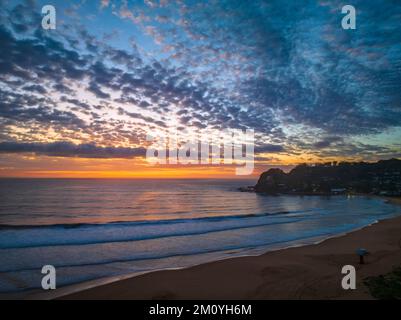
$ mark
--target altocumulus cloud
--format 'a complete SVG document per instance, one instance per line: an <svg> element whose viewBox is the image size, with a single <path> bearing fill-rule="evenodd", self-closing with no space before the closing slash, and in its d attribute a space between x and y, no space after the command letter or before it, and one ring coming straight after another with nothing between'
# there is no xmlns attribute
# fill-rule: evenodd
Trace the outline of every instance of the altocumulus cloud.
<svg viewBox="0 0 401 320"><path fill-rule="evenodd" d="M40 8L30 1L14 1L0 8L0 92L1 98L0 123L3 141L26 143L26 135L10 128L21 127L39 136L51 129L57 132L60 140L93 138L93 154L106 152L95 145L109 145L111 149L106 153L112 155L112 146L122 141L144 146L146 132L167 127L173 122L183 128L221 130L227 128L254 129L257 138L255 150L259 153L288 153L314 150L324 156L372 152L372 145L352 141L401 127L401 34L400 29L401 3L389 0L353 1L358 13L356 30L342 30L341 25L341 1L256 1L223 0L210 3L202 1L148 1L144 2L102 1L66 7L64 2L55 1L66 24L59 25L57 34L40 30ZM379 147L391 154L398 147L381 140ZM89 29L89 19L100 27L95 30ZM38 144L36 152L46 153L44 145ZM80 148L66 145L66 149L79 153ZM112 25L121 30L109 30Z"/></svg>
<svg viewBox="0 0 401 320"><path fill-rule="evenodd" d="M33 153L39 155L62 157L98 158L123 158L144 157L146 153L146 149L142 148L104 147L100 147L93 144L75 144L68 142L40 143L30 143L8 142L0 142L0 153Z"/></svg>

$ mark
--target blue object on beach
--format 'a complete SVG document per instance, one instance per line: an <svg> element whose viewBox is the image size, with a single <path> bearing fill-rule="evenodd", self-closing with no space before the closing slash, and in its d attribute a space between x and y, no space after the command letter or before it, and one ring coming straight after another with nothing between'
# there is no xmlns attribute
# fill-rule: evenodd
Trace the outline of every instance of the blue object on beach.
<svg viewBox="0 0 401 320"><path fill-rule="evenodd" d="M356 252L359 256L363 256L369 253L368 252L366 249L362 248L358 248L356 251Z"/></svg>
<svg viewBox="0 0 401 320"><path fill-rule="evenodd" d="M360 258L360 264L364 264L364 256L370 253L365 249L363 248L358 248L356 251L356 252Z"/></svg>

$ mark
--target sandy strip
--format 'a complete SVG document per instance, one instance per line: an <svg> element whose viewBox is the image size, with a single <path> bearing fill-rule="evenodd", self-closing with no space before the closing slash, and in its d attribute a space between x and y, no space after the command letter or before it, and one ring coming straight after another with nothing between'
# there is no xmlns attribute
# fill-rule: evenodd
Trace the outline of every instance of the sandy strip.
<svg viewBox="0 0 401 320"><path fill-rule="evenodd" d="M158 271L104 285L65 296L66 299L372 299L367 289L363 284L363 279L370 276L375 276L389 272L395 267L401 265L401 217L382 221L378 223L336 238L326 240L319 244L285 249L267 253L260 256L234 258L205 264L180 270L164 271ZM347 264L354 265L357 271L357 290L344 290L341 286L342 276L341 272L342 266ZM361 247L365 248L371 253L366 260L366 264L360 265L355 250Z"/></svg>

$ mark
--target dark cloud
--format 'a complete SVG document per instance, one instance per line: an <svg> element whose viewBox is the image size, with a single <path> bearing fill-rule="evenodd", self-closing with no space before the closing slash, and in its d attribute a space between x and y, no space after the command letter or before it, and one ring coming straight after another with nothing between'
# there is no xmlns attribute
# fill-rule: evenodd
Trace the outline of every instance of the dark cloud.
<svg viewBox="0 0 401 320"><path fill-rule="evenodd" d="M24 87L23 86L23 90L31 92L36 92L42 94L46 94L47 92L47 91L43 86L39 85L29 85Z"/></svg>
<svg viewBox="0 0 401 320"><path fill-rule="evenodd" d="M110 97L111 96L107 93L103 92L101 88L94 82L91 82L88 88L88 90L96 95L96 97L103 99L109 99Z"/></svg>
<svg viewBox="0 0 401 320"><path fill-rule="evenodd" d="M43 35L41 31L36 31L36 38L32 39L28 39L22 38L18 40L4 26L0 26L0 41L2 44L2 49L0 52L0 65L3 75L16 76L28 80L34 81L38 79L44 80L48 79L53 81L60 82L66 77L73 79L82 79L86 72L84 68L88 62L83 59L74 51L66 49L62 43Z"/></svg>
<svg viewBox="0 0 401 320"><path fill-rule="evenodd" d="M258 146L255 147L255 152L258 153L277 153L284 152L285 150L284 146L281 145L265 144L264 145Z"/></svg>
<svg viewBox="0 0 401 320"><path fill-rule="evenodd" d="M54 85L53 84L53 89L57 91L58 93L69 94L73 94L73 90L72 90L67 86L61 83L59 83Z"/></svg>
<svg viewBox="0 0 401 320"><path fill-rule="evenodd" d="M313 144L314 148L320 149L329 147L333 145L335 143L344 141L343 140L343 138L333 136L335 137L327 137L322 140L319 141Z"/></svg>
<svg viewBox="0 0 401 320"><path fill-rule="evenodd" d="M399 19L401 12L401 3L394 1L355 1L351 4L357 8L357 30L345 30L341 29L341 9L344 3L340 1L321 2L311 1L293 1L284 3L280 0L243 2L243 1L217 1L213 5L199 3L195 6L186 1L182 2L180 28L161 29L166 39L170 36L180 39L172 43L166 41L165 47L173 59L187 66L204 70L202 76L212 82L221 81L232 85L233 93L239 93L240 97L237 106L250 105L260 119L246 123L256 130L268 133L266 129L277 125L259 115L279 114L284 122L293 125L302 124L321 129L332 135L352 135L376 133L401 125L401 93L398 86L401 81L401 34L399 30ZM232 114L238 122L246 122L229 105L225 105L225 110Z"/></svg>
<svg viewBox="0 0 401 320"><path fill-rule="evenodd" d="M83 109L88 110L91 108L90 105L77 99L73 98L69 98L65 96L61 96L60 100L63 102L67 102Z"/></svg>
<svg viewBox="0 0 401 320"><path fill-rule="evenodd" d="M160 127L165 128L167 127L165 123L163 121L151 118L152 117L145 116L141 114L137 113L129 112L123 109L124 108L119 108L118 111L120 115L126 115L132 118L142 120L146 123L149 124L154 124Z"/></svg>
<svg viewBox="0 0 401 320"><path fill-rule="evenodd" d="M52 102L44 98L26 94L21 94L0 90L0 119L11 121L15 123L21 122L25 123L34 122L42 123L46 125L53 123L74 129L82 128L86 126L85 122L77 117L74 113L68 111L64 111L56 109Z"/></svg>
<svg viewBox="0 0 401 320"><path fill-rule="evenodd" d="M40 155L63 157L97 158L123 158L144 157L146 153L146 149L142 148L102 147L100 147L93 144L79 144L79 145L68 142L40 143L30 143L8 142L0 142L0 153L32 153Z"/></svg>
<svg viewBox="0 0 401 320"><path fill-rule="evenodd" d="M97 31L92 34L81 25L71 24L55 33L45 32L38 27L40 18L32 2L22 2L1 11L0 38L0 124L26 125L31 123L56 129L62 135L71 130L109 142L139 140L131 133L156 127L166 128L167 115L174 114L180 126L198 129L254 129L257 139L256 152L280 153L313 150L329 155L368 153L389 153L391 148L373 150L370 145L343 142L401 127L401 35L399 28L401 4L395 1L354 1L358 16L356 30L343 30L340 23L342 2L290 1L239 1L196 2L183 0L150 7L140 2L129 5L115 3L113 12L127 21L135 22L134 30L155 41L157 49L145 50L136 41L124 49L111 47ZM82 100L81 91L94 93L96 101ZM317 142L316 131L322 137ZM113 120L115 114L122 117Z"/></svg>

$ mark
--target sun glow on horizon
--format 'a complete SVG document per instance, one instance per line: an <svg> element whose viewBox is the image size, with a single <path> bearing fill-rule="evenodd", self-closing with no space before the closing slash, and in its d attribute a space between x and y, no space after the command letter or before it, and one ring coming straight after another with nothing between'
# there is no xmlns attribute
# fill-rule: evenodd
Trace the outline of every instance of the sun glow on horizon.
<svg viewBox="0 0 401 320"><path fill-rule="evenodd" d="M265 158L261 159L255 158L255 167L252 174L238 177L235 173L235 169L241 166L235 164L229 165L225 164L211 165L192 164L184 165L180 164L174 165L154 165L147 163L144 158L120 159L106 159L71 157L60 157L44 156L32 154L4 154L3 157L6 163L14 163L6 166L0 163L0 178L91 178L132 179L209 179L213 178L220 179L256 179L262 172L274 167L288 171L298 164L305 163L315 163L333 161L352 161L356 159L347 159L335 157L328 159L322 159L305 154L298 158L284 155L276 155L264 154Z"/></svg>

